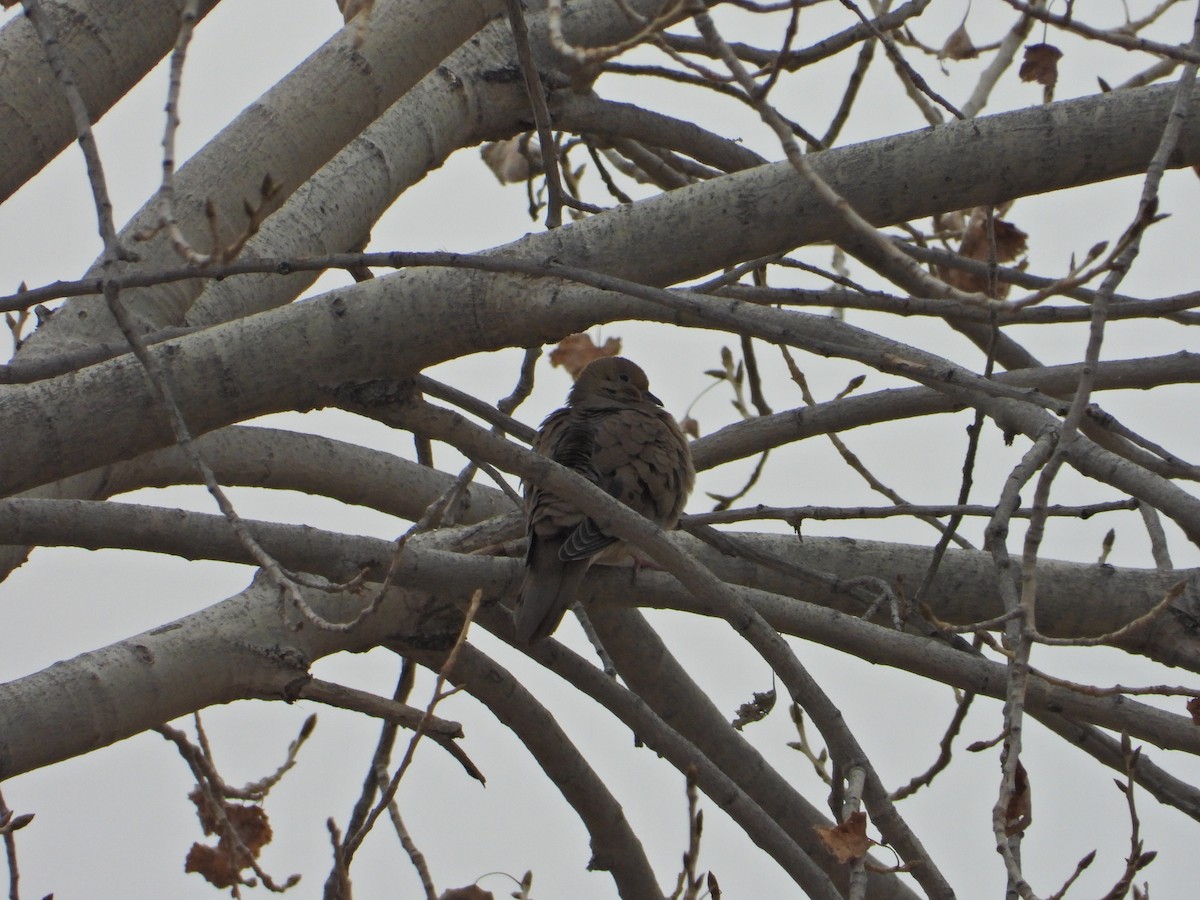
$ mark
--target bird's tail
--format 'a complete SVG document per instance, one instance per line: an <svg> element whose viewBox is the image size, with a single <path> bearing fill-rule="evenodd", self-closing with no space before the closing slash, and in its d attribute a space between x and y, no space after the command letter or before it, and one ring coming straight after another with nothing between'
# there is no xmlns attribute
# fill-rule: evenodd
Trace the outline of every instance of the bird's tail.
<svg viewBox="0 0 1200 900"><path fill-rule="evenodd" d="M552 542L535 540L528 555L526 574L514 611L514 624L517 640L526 644L533 644L548 636L555 630L575 598L579 586L590 564L590 559L563 561L557 553L558 546Z"/></svg>

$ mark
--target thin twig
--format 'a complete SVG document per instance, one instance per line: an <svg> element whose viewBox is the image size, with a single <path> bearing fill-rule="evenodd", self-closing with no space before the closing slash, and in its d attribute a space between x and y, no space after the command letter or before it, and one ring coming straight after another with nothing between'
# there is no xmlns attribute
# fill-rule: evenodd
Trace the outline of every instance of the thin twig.
<svg viewBox="0 0 1200 900"><path fill-rule="evenodd" d="M546 102L546 97L530 47L528 30L520 0L507 0L508 16L537 131L548 193L546 228L554 229L562 225L563 188L559 173L556 145L551 134L550 114Z"/></svg>
<svg viewBox="0 0 1200 900"><path fill-rule="evenodd" d="M14 835L16 831L30 823L33 819L33 814L25 814L17 817L7 805L0 791L0 832L3 836L5 847L9 877L9 900L19 900L19 886L20 876Z"/></svg>
<svg viewBox="0 0 1200 900"><path fill-rule="evenodd" d="M351 711L364 713L390 724L415 729L423 717L424 711L395 699L387 699L375 694L313 677L298 690L297 699L308 700ZM425 732L432 737L461 738L464 733L460 722L431 717L426 721Z"/></svg>
<svg viewBox="0 0 1200 900"><path fill-rule="evenodd" d="M931 88L924 78L908 63L900 52L890 34L879 31L876 25L850 0L840 0L842 5L858 16L863 25L871 29L875 37L880 41L902 77L912 83L921 94L928 97L956 118L961 119L966 117L955 106Z"/></svg>
<svg viewBox="0 0 1200 900"><path fill-rule="evenodd" d="M850 468L861 476L872 489L891 500L898 507L913 507L901 495L877 479L866 467L859 457L842 440L839 435L831 433L827 437ZM805 403L809 406L816 406L817 402L809 389L805 376L799 369L786 345L780 344L780 350L787 365L792 379L800 389ZM959 536L950 528L930 516L917 514L918 518L935 528L942 534L943 542L948 544L952 539L961 546L970 548L972 544Z"/></svg>
<svg viewBox="0 0 1200 900"><path fill-rule="evenodd" d="M423 516L396 540L390 563L384 579L367 604L349 621L334 623L323 620L323 630L346 632L354 630L381 608L398 573L405 547L412 537L438 527L448 511L461 495L473 478L477 468L476 464L470 462L446 489L427 508Z"/></svg>
<svg viewBox="0 0 1200 900"><path fill-rule="evenodd" d="M48 62L61 88L70 110L78 142L84 155L89 183L92 190L99 231L104 247L104 271L108 276L118 260L131 258L119 242L113 218L113 208L108 192L104 170L91 126L91 119L74 74L71 70L53 26L43 9L41 0L21 0L26 14L38 35Z"/></svg>
<svg viewBox="0 0 1200 900"><path fill-rule="evenodd" d="M1155 561L1157 569L1162 572L1172 571L1174 567L1172 561L1166 537L1158 511L1143 501L1137 501L1137 508L1142 518L1151 543L1152 555Z"/></svg>
<svg viewBox="0 0 1200 900"><path fill-rule="evenodd" d="M548 36L551 47L562 56L580 66L594 65L617 55L650 39L662 29L677 19L683 10L686 0L667 0L662 10L653 18L645 21L638 32L612 45L585 48L571 44L566 38L563 31L563 0L548 0L547 7Z"/></svg>
<svg viewBox="0 0 1200 900"><path fill-rule="evenodd" d="M344 843L345 864L348 869L354 854L382 812L393 800L403 777L411 765L418 744L426 729L426 722L430 720L438 704L457 690L445 691L444 687L466 640L467 635L482 600L483 592L480 588L472 596L459 634L437 677L431 698L423 716L408 744L404 757L380 798L359 829L352 835L348 835Z"/></svg>
<svg viewBox="0 0 1200 900"><path fill-rule="evenodd" d="M1170 45L1135 36L1124 28L1105 30L1092 27L1077 19L1049 12L1039 4L1026 2L1022 0L1003 0L1023 14L1087 38L1111 44L1127 50L1134 50L1155 54L1185 63L1200 64L1200 51L1191 43L1184 45Z"/></svg>
<svg viewBox="0 0 1200 900"><path fill-rule="evenodd" d="M425 893L426 900L437 900L437 892L424 855L413 840L400 814L398 805L393 798L387 805L390 820L405 851L417 872ZM378 787L381 791L386 789L388 784L388 773L385 765L379 763L374 771Z"/></svg>
<svg viewBox="0 0 1200 900"><path fill-rule="evenodd" d="M939 743L939 755L926 771L914 777L905 785L892 792L891 796L894 802L903 799L913 794L921 788L932 784L935 777L949 765L952 757L952 743L959 733L975 696L974 692L965 692L958 698L954 713Z"/></svg>
<svg viewBox="0 0 1200 900"><path fill-rule="evenodd" d="M618 678L618 673L612 659L602 642L587 612L585 604L577 600L571 604L570 608L575 615L579 624L597 656L605 675L614 679Z"/></svg>
<svg viewBox="0 0 1200 900"><path fill-rule="evenodd" d="M873 38L864 42L861 48L853 70L850 75L839 106L821 140L822 147L831 148L837 140L849 116L874 57L877 40Z"/></svg>
<svg viewBox="0 0 1200 900"><path fill-rule="evenodd" d="M688 514L683 520L689 524L710 525L762 520L781 520L796 528L807 520L829 521L833 520L878 519L901 516L939 517L954 516L991 517L996 507L980 504L960 505L956 504L938 505L898 504L886 507L829 507L819 506L779 507L759 506L713 512ZM1078 506L1054 505L1047 508L1047 516L1086 519L1105 512L1128 511L1139 508L1139 501L1131 498L1124 500L1103 502ZM1033 513L1032 507L1022 507L1010 512L1011 518L1029 518Z"/></svg>
<svg viewBox="0 0 1200 900"><path fill-rule="evenodd" d="M1051 486L1065 459L1065 450L1074 440L1087 409L1104 334L1107 310L1112 296L1138 254L1142 233L1154 222L1158 204L1158 187L1168 160L1179 139L1200 60L1200 56L1184 67L1169 117L1147 171L1137 213L1119 244L1120 250L1112 257L1111 268L1092 306L1092 321L1079 382L1064 420L1056 431L1047 433L1054 447L1037 482L1033 503L1039 514L1032 517L1025 537L1021 569L1021 595L1019 605L1022 615L1009 624L1006 634L1013 653L1009 670L1009 687L1005 709L1006 735L1003 757L1004 780L993 814L993 824L998 844L1007 864L1010 887L1029 897L1033 894L1022 874L1015 847L1019 845L1020 831L1014 831L1010 817L1020 764L1021 720L1029 670L1029 656L1036 634L1037 556L1044 532L1045 516L1039 511L1047 505ZM1200 12L1198 8L1190 48L1200 51ZM1173 598L1170 591L1158 607L1165 608ZM1125 628L1141 625L1140 620Z"/></svg>
<svg viewBox="0 0 1200 900"><path fill-rule="evenodd" d="M517 408L531 394L534 384L534 374L536 362L542 355L541 346L526 349L522 362L517 383L509 395L498 402L496 408L502 415L511 417Z"/></svg>
<svg viewBox="0 0 1200 900"><path fill-rule="evenodd" d="M1040 634L1036 629L1031 632L1031 637L1039 643L1061 646L1093 646L1118 644L1146 627L1171 608L1187 586L1187 580L1178 583L1165 593L1162 599L1146 612L1115 631L1090 637L1055 638Z"/></svg>
<svg viewBox="0 0 1200 900"><path fill-rule="evenodd" d="M376 769L379 765L386 766L391 756L398 730L396 723L389 719L384 722L358 798L352 810L346 833L353 834L361 828L372 808L372 802L380 789ZM333 868L326 880L325 887L326 900L349 899L349 880L348 861L345 855L343 838L331 819L329 825L333 847ZM416 664L404 657L392 698L393 703L405 705L415 681Z"/></svg>
<svg viewBox="0 0 1200 900"><path fill-rule="evenodd" d="M168 94L165 107L166 117L163 140L162 180L157 197L161 227L166 230L177 253L189 263L202 264L210 260L197 253L183 235L174 212L174 178L176 161L175 140L180 120L178 113L184 61L198 15L198 0L188 0L181 13L181 23L170 61Z"/></svg>

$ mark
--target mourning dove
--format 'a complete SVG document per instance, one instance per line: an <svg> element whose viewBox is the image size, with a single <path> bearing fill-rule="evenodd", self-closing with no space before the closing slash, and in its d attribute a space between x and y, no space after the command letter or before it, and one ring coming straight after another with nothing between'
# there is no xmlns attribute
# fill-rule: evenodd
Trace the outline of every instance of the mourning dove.
<svg viewBox="0 0 1200 900"><path fill-rule="evenodd" d="M667 530L676 526L694 482L694 470L688 443L677 424L650 390L644 370L623 357L602 357L586 366L568 395L567 405L546 417L533 443L534 450L579 473L634 510ZM571 505L530 483L526 488L527 531L529 538L525 577L513 617L518 640L527 644L539 641L556 630L588 568L595 562L616 562L630 555L628 548Z"/></svg>

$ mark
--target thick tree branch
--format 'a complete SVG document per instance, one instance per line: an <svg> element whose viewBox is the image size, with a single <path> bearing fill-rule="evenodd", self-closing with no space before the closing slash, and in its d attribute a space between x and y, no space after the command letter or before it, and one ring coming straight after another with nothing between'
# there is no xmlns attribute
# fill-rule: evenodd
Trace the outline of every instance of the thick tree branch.
<svg viewBox="0 0 1200 900"><path fill-rule="evenodd" d="M526 301L519 308L503 302L501 282L464 273L431 271L380 278L312 301L171 342L155 351L170 355L173 367L191 365L193 370L176 379L189 422L200 431L280 408L307 409L317 401L309 372L334 381L394 374L477 350L549 340L603 320L627 316L664 317L641 304L615 300L609 305L555 303L552 315L515 280L507 290ZM1124 174L1147 164L1154 144L1137 140L1165 116L1170 91L1152 88L1057 104L834 151L814 157L813 164L871 222L902 221L940 209L954 208ZM507 251L527 258L556 259L608 270L652 284L671 281L831 235L818 203L805 195L789 166L776 164L722 177L518 242ZM10 489L98 465L163 445L169 438L165 431L147 431L146 394L138 373L115 361L86 372L87 391L54 394L55 382L46 382L44 394L13 389L11 402L0 412L0 430L55 450L50 460L44 452L15 445L0 467L0 484ZM1200 123L1195 116L1187 123L1174 164L1200 160ZM206 385L237 383L237 395L205 410ZM304 360L304 374L279 364L264 370L262 360ZM481 324L477 330L446 329L446 319ZM705 238L710 228L730 239L717 247ZM930 162L942 154L954 164L944 171ZM112 433L110 443L82 436ZM352 358L341 350L347 345L362 348ZM885 178L892 189L877 190L877 178ZM411 348L398 353L397 336ZM1085 169L1064 162L1085 159ZM46 433L51 420L59 434Z"/></svg>
<svg viewBox="0 0 1200 900"><path fill-rule="evenodd" d="M431 9L409 0L383 0L370 28L361 36L356 25L344 28L291 74L251 106L175 175L176 212L185 236L201 245L209 233L203 209L210 201L222 216L222 227L229 237L240 232L243 200L256 197L266 174L280 187L280 196L287 196L391 104L504 6L502 0L455 0L454 8ZM95 301L81 300L69 304L24 343L22 354L52 356L78 345L113 338L111 322L100 314ZM132 315L149 331L178 324L199 285L185 282L172 290L128 297ZM166 234L139 244L140 268L175 264L179 257ZM152 199L121 232L122 240L158 224L158 206ZM340 113L316 130L308 128L310 108L336 105Z"/></svg>
<svg viewBox="0 0 1200 900"><path fill-rule="evenodd" d="M279 616L277 595L264 586L187 617L168 630L158 629L0 687L0 712L6 720L0 752L0 774L6 776L82 753L196 709L237 698L290 696L306 676L294 667L339 650L360 650L403 633L418 643L454 638L456 612L440 603L430 604L412 590L464 596L481 585L491 598L508 596L520 575L516 561L422 550L416 540L400 560L395 583L404 585L367 626L349 634L287 630ZM1003 696L1003 667L924 638L901 633L777 595L748 589L741 591L777 629L987 696ZM70 543L84 547L119 546L245 562L246 554L219 516L71 502L67 508L95 512L92 538L77 535ZM1035 681L1028 708L1050 710L1168 746L1200 751L1194 728L1184 720L1121 697L1091 697ZM1175 576L1043 561L1042 614L1057 599L1076 616L1079 633L1096 626L1095 618L1120 601L1141 594L1146 598ZM305 527L250 522L269 551L288 564L315 569L335 579L364 566L373 580L381 578L392 548L390 542L325 533ZM901 547L885 557L873 554L867 543L811 538L790 547L813 565L849 578L858 572L896 572L909 565L914 584L927 562L927 548ZM949 551L928 600L945 614L980 619L979 609L962 609L970 597L990 595L998 606L986 553ZM51 544L50 533L65 529L58 514L46 521L39 508L53 512L47 501L9 501L14 518L0 521L4 541ZM1139 651L1200 672L1189 630L1166 619L1140 638ZM664 574L643 571L639 576L641 602L711 615L714 611ZM628 601L626 569L589 574L582 599L598 602ZM320 595L310 601L325 616L344 617L364 602L362 597ZM723 579L747 578L746 565L701 553ZM839 596L803 586L806 597L836 605ZM52 742L35 737L51 721L59 723ZM103 698L115 693L132 692L119 710ZM213 667L208 649L240 661ZM188 520L182 532L168 523Z"/></svg>
<svg viewBox="0 0 1200 900"><path fill-rule="evenodd" d="M94 123L169 51L176 36L179 10L172 4L149 0L72 0L48 11L70 70L89 74L79 87ZM47 66L42 45L28 21L16 17L0 31L0 58L6 61L0 69L0 95L6 99L0 106L0 133L6 137L0 144L0 203L6 199L69 144L77 133L56 81ZM205 17L219 0L201 0L198 14Z"/></svg>

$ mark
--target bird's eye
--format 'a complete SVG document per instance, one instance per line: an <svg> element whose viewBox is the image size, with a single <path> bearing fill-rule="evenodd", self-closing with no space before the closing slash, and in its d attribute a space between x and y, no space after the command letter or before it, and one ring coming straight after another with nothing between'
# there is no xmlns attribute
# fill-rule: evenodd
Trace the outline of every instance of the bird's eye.
<svg viewBox="0 0 1200 900"><path fill-rule="evenodd" d="M629 382L630 378L631 377L627 374L622 374L618 376L621 381L625 382Z"/></svg>

